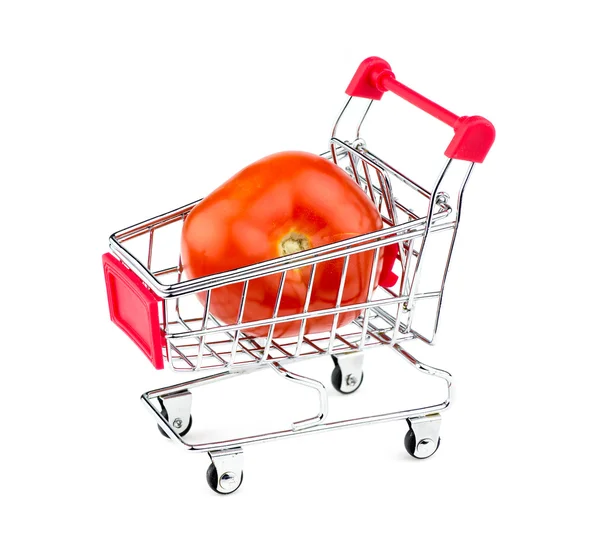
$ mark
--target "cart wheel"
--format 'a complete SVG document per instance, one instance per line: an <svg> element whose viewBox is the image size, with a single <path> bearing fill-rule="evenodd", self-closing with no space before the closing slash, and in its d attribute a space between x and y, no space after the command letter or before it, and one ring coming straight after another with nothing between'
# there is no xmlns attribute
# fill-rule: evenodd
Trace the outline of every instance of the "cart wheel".
<svg viewBox="0 0 600 551"><path fill-rule="evenodd" d="M424 452L427 453L427 447L430 446L432 450L426 455L419 456L415 455L417 443L415 434L412 428L409 429L405 436L404 440L404 444L407 451L412 457L419 459L424 459L432 456L436 452L439 447L441 440L439 437L435 448L433 450L432 441L423 440L419 443L424 447Z"/></svg>
<svg viewBox="0 0 600 551"><path fill-rule="evenodd" d="M361 385L363 381L364 377L364 373L361 373L360 379L356 385L355 377L353 386L352 384L352 378L348 383L353 387L349 390L342 390L342 373L340 368L338 364L336 363L331 375L331 382L334 388L339 392L343 394L350 394L356 391ZM351 374L349 377L353 377Z"/></svg>
<svg viewBox="0 0 600 551"><path fill-rule="evenodd" d="M178 434L183 437L184 436L188 433L192 426L192 422L193 420L191 415L190 414L190 419L188 424L186 428L185 429L181 431L177 430ZM157 427L159 431L164 437L169 438L169 435L165 432L161 426L157 424ZM168 415L165 409L163 407L161 410L161 415L167 419L168 421Z"/></svg>
<svg viewBox="0 0 600 551"><path fill-rule="evenodd" d="M206 475L208 484L211 489L217 493L222 494L230 494L236 491L241 485L243 481L243 471L240 472L239 482L236 482L234 473L225 473L222 477L221 484L219 484L217 469L212 461L207 470L207 474Z"/></svg>

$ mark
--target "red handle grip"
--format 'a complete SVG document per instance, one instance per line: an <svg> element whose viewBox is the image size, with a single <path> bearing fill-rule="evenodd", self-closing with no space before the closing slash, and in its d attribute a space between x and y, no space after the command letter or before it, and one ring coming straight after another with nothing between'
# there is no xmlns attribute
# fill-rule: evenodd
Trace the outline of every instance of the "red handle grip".
<svg viewBox="0 0 600 551"><path fill-rule="evenodd" d="M495 129L491 122L484 118L478 116L460 117L397 81L388 62L375 56L366 59L361 63L345 92L352 96L367 98L373 100L380 100L386 91L390 91L443 122L454 129L455 134L444 154L450 158L482 163L495 140Z"/></svg>

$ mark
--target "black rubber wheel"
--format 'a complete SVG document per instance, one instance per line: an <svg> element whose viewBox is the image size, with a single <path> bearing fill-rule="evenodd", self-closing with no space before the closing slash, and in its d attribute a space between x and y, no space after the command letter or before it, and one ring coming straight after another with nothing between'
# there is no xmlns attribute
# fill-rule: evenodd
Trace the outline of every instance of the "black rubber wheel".
<svg viewBox="0 0 600 551"><path fill-rule="evenodd" d="M343 394L349 394L353 393L360 388L364 378L364 371L361 375L361 379L356 387L349 391L341 391L342 379L342 373L340 368L336 361L334 360L335 367L334 368L331 375L331 382L334 388L339 392Z"/></svg>
<svg viewBox="0 0 600 551"><path fill-rule="evenodd" d="M218 478L217 471L215 465L211 462L207 470L206 476L209 487L215 492L220 493L217 489L218 483Z"/></svg>
<svg viewBox="0 0 600 551"><path fill-rule="evenodd" d="M185 436L189 431L191 429L193 420L191 414L190 416L190 420L188 425L182 432L178 433L181 437ZM169 435L165 432L161 426L157 424L157 427L159 431L164 437L169 438ZM168 416L166 410L164 408L161 410L161 414L164 418L168 420Z"/></svg>
<svg viewBox="0 0 600 551"><path fill-rule="evenodd" d="M238 490L241 485L243 481L244 475L242 470L240 483L236 489L226 494L218 491L218 476L217 471L215 465L211 462L207 470L206 476L208 485L212 490L221 495L228 495Z"/></svg>
<svg viewBox="0 0 600 551"><path fill-rule="evenodd" d="M407 452L413 457L417 459L426 459L430 457L435 454L441 443L441 438L438 438L438 440L436 448L432 454L424 458L418 457L415 454L417 441L416 443L416 437L412 428L409 428L405 436L404 441L404 445Z"/></svg>

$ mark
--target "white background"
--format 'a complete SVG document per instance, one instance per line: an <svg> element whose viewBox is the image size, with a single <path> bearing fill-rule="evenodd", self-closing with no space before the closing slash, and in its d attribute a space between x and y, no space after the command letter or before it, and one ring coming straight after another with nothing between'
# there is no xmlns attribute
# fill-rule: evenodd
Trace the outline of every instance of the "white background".
<svg viewBox="0 0 600 551"><path fill-rule="evenodd" d="M0 10L0 166L2 245L2 427L0 544L6 549L176 549L180 548L337 549L598 549L598 497L597 407L600 364L597 351L597 231L599 98L597 21L590 2L259 2L2 2ZM243 488L227 498L213 494L204 481L208 457L185 453L161 437L137 398L143 391L181 380L173 372L155 372L133 344L109 322L100 260L111 232L198 198L258 157L284 149L324 150L346 86L360 61L371 54L388 59L399 79L457 113L485 115L497 126L497 141L485 163L476 169L468 192L437 345L415 351L425 361L454 373L458 399L444 417L441 450L428 461L413 461L403 450L404 423L384 424L246 448ZM288 389L274 373L263 372L234 384L208 387L196 399L195 428L200 439L222 425L227 432L255 418L283 428L315 406L307 400L302 411L286 411ZM338 411L379 411L411 401L412 390L394 377L409 369L385 354L374 356L359 394L331 399ZM409 155L386 139L392 162L418 178L418 154ZM392 134L413 131L394 98L385 98ZM437 123L416 117L419 150L429 129L441 163ZM320 376L326 381L331 367L324 362Z"/></svg>

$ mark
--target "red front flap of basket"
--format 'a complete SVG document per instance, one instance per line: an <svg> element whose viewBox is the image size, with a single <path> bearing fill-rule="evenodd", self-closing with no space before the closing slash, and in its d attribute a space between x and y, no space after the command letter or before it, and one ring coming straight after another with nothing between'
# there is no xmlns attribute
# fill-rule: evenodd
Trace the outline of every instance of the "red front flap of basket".
<svg viewBox="0 0 600 551"><path fill-rule="evenodd" d="M160 326L159 313L159 305L162 301L143 284L139 277L109 253L102 256L111 320L131 338L148 358L156 369L163 369L164 365L162 351L164 343L164 336Z"/></svg>

